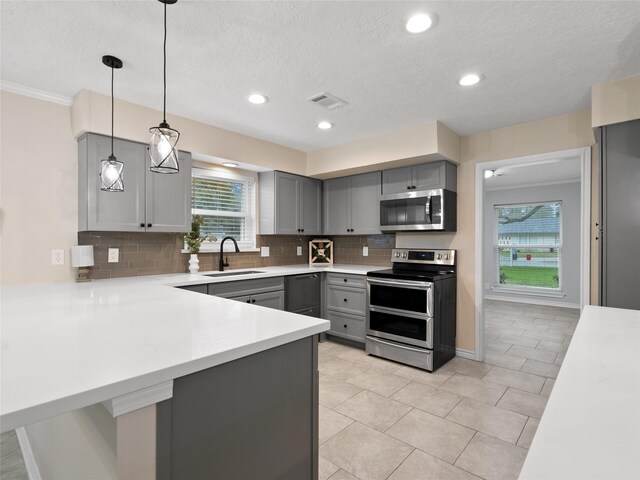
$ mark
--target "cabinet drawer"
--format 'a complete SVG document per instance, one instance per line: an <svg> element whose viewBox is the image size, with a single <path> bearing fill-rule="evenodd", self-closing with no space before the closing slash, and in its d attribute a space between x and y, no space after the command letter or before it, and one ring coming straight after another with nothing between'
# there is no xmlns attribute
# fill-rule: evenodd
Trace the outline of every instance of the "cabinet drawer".
<svg viewBox="0 0 640 480"><path fill-rule="evenodd" d="M366 275L343 274L333 273L327 273L327 283L330 285L337 285L350 287L355 288L360 288L364 289L366 286Z"/></svg>
<svg viewBox="0 0 640 480"><path fill-rule="evenodd" d="M364 317L359 317L338 312L332 311L327 311L327 316L331 324L330 333L356 341L361 342L365 342L365 321Z"/></svg>
<svg viewBox="0 0 640 480"><path fill-rule="evenodd" d="M329 285L327 292L327 301L326 305L328 309L338 310L346 313L363 316L366 315L366 297L365 290L348 288Z"/></svg>
<svg viewBox="0 0 640 480"><path fill-rule="evenodd" d="M273 277L266 278L219 283L209 284L208 290L208 294L223 297L233 297L243 295L248 295L267 292L284 289L284 277Z"/></svg>

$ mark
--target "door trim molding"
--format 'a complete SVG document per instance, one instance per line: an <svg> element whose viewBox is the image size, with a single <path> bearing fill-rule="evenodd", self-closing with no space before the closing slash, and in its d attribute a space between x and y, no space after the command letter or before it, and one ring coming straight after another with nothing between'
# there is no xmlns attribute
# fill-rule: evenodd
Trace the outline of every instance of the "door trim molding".
<svg viewBox="0 0 640 480"><path fill-rule="evenodd" d="M42 478L39 471L35 456L31 447L25 427L20 427L16 429L16 434L20 447L29 480L41 480Z"/></svg>

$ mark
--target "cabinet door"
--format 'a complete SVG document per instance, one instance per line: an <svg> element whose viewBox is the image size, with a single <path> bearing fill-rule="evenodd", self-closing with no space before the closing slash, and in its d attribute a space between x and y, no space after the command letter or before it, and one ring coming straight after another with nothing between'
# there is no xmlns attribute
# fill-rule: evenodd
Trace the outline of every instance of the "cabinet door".
<svg viewBox="0 0 640 480"><path fill-rule="evenodd" d="M188 232L191 228L191 153L179 152L180 172L173 174L164 174L154 173L149 170L150 159L145 147L146 155L145 169L146 173L146 230L153 232Z"/></svg>
<svg viewBox="0 0 640 480"><path fill-rule="evenodd" d="M446 166L444 161L419 165L412 167L412 186L415 186L415 190L428 190L441 188L445 188L445 177L446 173L445 168Z"/></svg>
<svg viewBox="0 0 640 480"><path fill-rule="evenodd" d="M324 181L324 194L323 198L324 210L324 234L331 235L343 235L348 233L351 228L350 207L349 208L350 194L350 182L349 177L344 177Z"/></svg>
<svg viewBox="0 0 640 480"><path fill-rule="evenodd" d="M379 200L381 185L381 175L379 171L350 177L351 209L351 225L352 233L359 234L380 234L379 223L380 213Z"/></svg>
<svg viewBox="0 0 640 480"><path fill-rule="evenodd" d="M299 211L299 226L305 235L318 235L322 233L322 181L304 177L299 177L300 193L301 204Z"/></svg>
<svg viewBox="0 0 640 480"><path fill-rule="evenodd" d="M299 187L299 177L281 172L276 172L275 201L275 234L299 234L298 229L303 227L298 226L298 220L300 208Z"/></svg>
<svg viewBox="0 0 640 480"><path fill-rule="evenodd" d="M261 306L280 310L284 310L284 291L280 290L280 291L258 294L251 295L251 303L257 305Z"/></svg>
<svg viewBox="0 0 640 480"><path fill-rule="evenodd" d="M407 192L410 188L412 184L412 174L411 167L406 167L402 168L399 168L382 171L382 193L386 195L388 194L401 193Z"/></svg>
<svg viewBox="0 0 640 480"><path fill-rule="evenodd" d="M86 179L80 179L79 202L87 202L87 211L86 230L93 231L144 231L144 227L139 226L145 221L144 203L145 181L144 163L145 153L145 146L141 144L118 139L114 139L114 153L118 160L124 162L123 178L124 192L107 192L100 190L101 183L99 175L102 160L107 159L111 152L111 138L99 135L90 134L86 138L86 151L83 147L84 141L79 142L79 157L81 171L86 172ZM85 223L81 222L80 229L84 229Z"/></svg>

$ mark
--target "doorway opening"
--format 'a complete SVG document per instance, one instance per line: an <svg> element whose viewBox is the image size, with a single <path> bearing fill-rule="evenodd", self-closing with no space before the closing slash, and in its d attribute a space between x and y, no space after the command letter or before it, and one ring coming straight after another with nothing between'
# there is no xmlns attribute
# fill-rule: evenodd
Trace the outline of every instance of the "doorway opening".
<svg viewBox="0 0 640 480"><path fill-rule="evenodd" d="M485 357L485 306L487 301L540 306L536 308L580 309L589 302L590 276L591 149L585 148L480 163L476 165L476 216L475 359L482 362Z"/></svg>

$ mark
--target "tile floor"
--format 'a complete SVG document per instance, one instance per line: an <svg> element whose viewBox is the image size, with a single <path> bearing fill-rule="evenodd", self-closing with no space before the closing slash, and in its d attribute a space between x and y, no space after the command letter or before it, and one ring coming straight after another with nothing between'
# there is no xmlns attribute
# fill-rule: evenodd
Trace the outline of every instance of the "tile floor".
<svg viewBox="0 0 640 480"><path fill-rule="evenodd" d="M433 374L367 355L363 350L329 340L319 345L320 395L320 447L319 480L388 480L466 479L508 480L517 478L538 425L578 320L579 310L504 302L488 301L486 305L485 341L486 359L481 363L457 357Z"/></svg>
<svg viewBox="0 0 640 480"><path fill-rule="evenodd" d="M363 350L332 341L321 343L319 349L320 390L320 443L319 480L437 480L517 479L578 320L579 310L490 301L486 305L485 343L486 358L483 364L457 357L433 374L367 355ZM1 479L26 480L27 476L14 432L2 434Z"/></svg>

